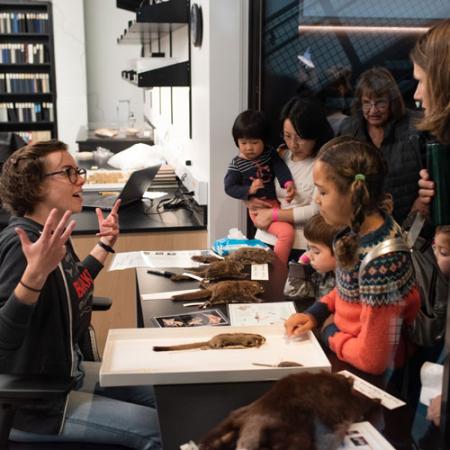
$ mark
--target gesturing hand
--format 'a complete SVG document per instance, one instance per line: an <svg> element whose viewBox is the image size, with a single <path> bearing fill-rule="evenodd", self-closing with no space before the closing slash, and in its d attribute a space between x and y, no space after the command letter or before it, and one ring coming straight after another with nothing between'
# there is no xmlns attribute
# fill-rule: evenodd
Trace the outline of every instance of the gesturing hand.
<svg viewBox="0 0 450 450"><path fill-rule="evenodd" d="M23 252L27 261L27 270L32 274L39 275L45 278L55 269L66 253L65 243L69 238L75 226L75 220L69 221L72 212L68 210L58 222L57 215L57 210L53 209L50 213L44 225L43 231L37 241L31 242L24 230L20 228L15 228L16 233L18 234Z"/></svg>
<svg viewBox="0 0 450 450"><path fill-rule="evenodd" d="M98 220L99 226L99 232L95 235L104 238L100 240L109 246L113 246L117 240L119 235L119 219L118 212L120 205L121 201L119 198L115 203L110 213L104 219L102 211L100 208L96 208L96 212Z"/></svg>

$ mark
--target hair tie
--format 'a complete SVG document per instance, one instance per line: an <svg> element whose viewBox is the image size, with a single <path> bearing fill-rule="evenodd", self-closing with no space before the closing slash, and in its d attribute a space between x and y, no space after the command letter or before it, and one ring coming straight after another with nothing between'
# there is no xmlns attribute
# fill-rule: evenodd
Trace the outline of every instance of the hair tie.
<svg viewBox="0 0 450 450"><path fill-rule="evenodd" d="M363 181L363 183L366 179L365 175L360 173L356 174L355 173L354 180L357 181Z"/></svg>

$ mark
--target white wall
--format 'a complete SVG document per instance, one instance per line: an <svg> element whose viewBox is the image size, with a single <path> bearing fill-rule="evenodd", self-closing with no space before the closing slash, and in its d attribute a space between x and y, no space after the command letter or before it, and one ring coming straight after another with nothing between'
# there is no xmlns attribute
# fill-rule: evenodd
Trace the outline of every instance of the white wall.
<svg viewBox="0 0 450 450"><path fill-rule="evenodd" d="M247 107L247 90L248 4L247 0L197 0L202 9L204 26L202 47L191 47L192 93L192 137L187 136L188 110L184 99L187 91L173 92L174 104L174 123L170 124L170 88L154 88L146 93L145 112L156 126L155 139L163 148L166 155L175 163L181 164L186 160L191 160L189 171L197 181L208 181L208 232L210 241L225 236L230 228L238 227L245 231L245 216L241 203L226 196L223 187L223 179L229 163L237 151L231 136L231 128L237 114ZM181 56L187 43L186 29L183 28L173 35L174 56Z"/></svg>
<svg viewBox="0 0 450 450"><path fill-rule="evenodd" d="M87 122L86 79L85 47L84 30L83 0L53 0L53 19L57 98L58 138L68 144L73 152L76 148L75 140L79 127Z"/></svg>
<svg viewBox="0 0 450 450"><path fill-rule="evenodd" d="M226 236L229 229L233 227L239 227L245 234L246 228L246 214L241 202L228 197L224 192L223 179L227 168L232 158L237 152L231 133L232 125L238 113L248 107L247 95L248 89L248 2L239 0L215 0L210 6L208 37L210 42L209 56L210 80L209 87L210 94L209 109L210 124L209 147L210 160L209 165L210 170L208 230L211 240ZM200 120L195 115L193 119ZM203 4L210 3L203 0Z"/></svg>
<svg viewBox="0 0 450 450"><path fill-rule="evenodd" d="M116 7L116 0L84 0L86 44L88 112L90 122L100 123L105 126L114 126L117 119L116 109L118 100L128 98L131 102L131 108L135 115L138 126L143 124L143 90L132 85L121 78L121 71L129 68L129 60L140 56L140 45L117 45L117 39L127 26L128 21L136 18L136 14ZM125 114L126 107L122 105L120 111ZM72 1L60 0L68 4Z"/></svg>

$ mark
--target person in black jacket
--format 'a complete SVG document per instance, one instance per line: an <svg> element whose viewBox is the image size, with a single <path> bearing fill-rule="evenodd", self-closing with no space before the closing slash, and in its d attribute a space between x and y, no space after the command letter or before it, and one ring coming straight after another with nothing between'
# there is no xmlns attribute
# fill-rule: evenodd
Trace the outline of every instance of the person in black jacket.
<svg viewBox="0 0 450 450"><path fill-rule="evenodd" d="M97 384L99 363L84 363L78 343L90 323L94 280L119 236L118 215L119 201L105 219L98 209L99 241L83 261L78 260L69 238L75 226L70 214L80 212L82 208L82 192L86 171L77 167L74 159L64 143L54 140L27 145L14 152L4 164L0 184L0 198L3 206L13 214L9 224L0 234L0 372L15 374L41 374L71 376L75 379L75 387L65 399L21 408L15 416L11 439L21 441L59 441L115 443L138 449L160 449L158 424L151 388L100 389Z"/></svg>
<svg viewBox="0 0 450 450"><path fill-rule="evenodd" d="M420 136L414 127L416 117L412 111L406 110L402 96L395 80L387 69L380 67L376 67L363 72L357 82L355 93L355 101L352 107L352 116L342 121L338 134L350 136L371 143L380 150L387 163L388 173L385 182L385 191L392 195L394 203L393 216L398 223L402 224L410 212L417 211L422 205L417 199L418 195L417 186L420 171L422 167L421 144Z"/></svg>

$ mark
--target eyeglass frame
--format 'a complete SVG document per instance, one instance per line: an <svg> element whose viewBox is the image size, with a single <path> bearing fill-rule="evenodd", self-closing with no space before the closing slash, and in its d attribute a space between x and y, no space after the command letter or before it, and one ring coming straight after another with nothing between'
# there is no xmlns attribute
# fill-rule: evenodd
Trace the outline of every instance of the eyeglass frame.
<svg viewBox="0 0 450 450"><path fill-rule="evenodd" d="M377 100L361 100L361 109L366 112L371 111L369 110L373 107L378 111L384 111L388 109L391 102L387 99L379 99ZM380 103L381 103L385 106L380 107Z"/></svg>
<svg viewBox="0 0 450 450"><path fill-rule="evenodd" d="M64 174L68 179L71 184L76 184L78 181L79 177L81 177L85 180L86 180L87 170L83 168L70 166L58 171L57 171L49 173L42 175L45 177L62 174Z"/></svg>

